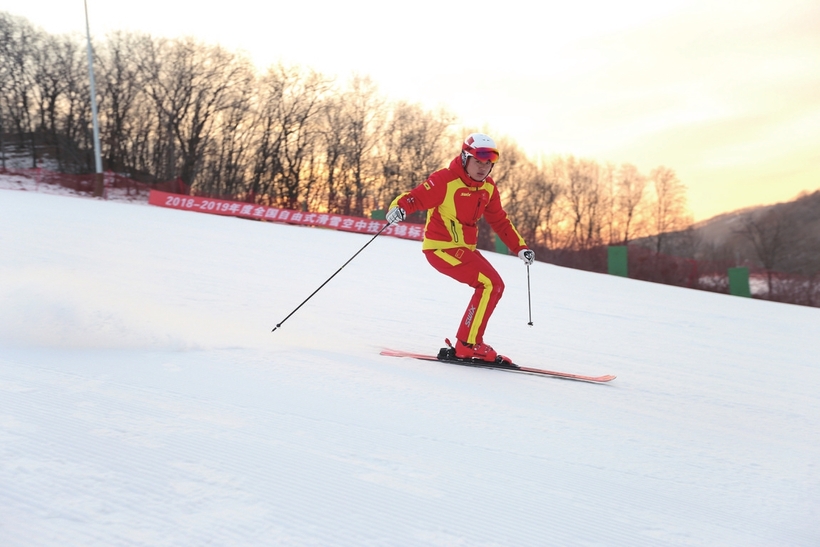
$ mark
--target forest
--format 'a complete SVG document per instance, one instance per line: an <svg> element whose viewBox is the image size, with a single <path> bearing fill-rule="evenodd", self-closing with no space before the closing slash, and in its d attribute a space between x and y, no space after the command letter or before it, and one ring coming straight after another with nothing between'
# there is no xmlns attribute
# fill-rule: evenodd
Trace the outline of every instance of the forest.
<svg viewBox="0 0 820 547"><path fill-rule="evenodd" d="M462 138L476 129L491 133L498 143L502 156L493 173L507 210L524 237L534 245L551 249L587 249L683 229L692 222L686 206L686 189L673 170L662 165L645 174L629 163L614 165L571 156L532 156L510 136L496 135L488 128L464 128L449 111L386 98L368 76L354 75L342 82L307 68L277 64L260 70L243 54L191 38L159 38L145 34L116 32L92 43L103 167L146 183L181 179L193 194L226 197L296 209L366 216L373 210L382 209L399 193L413 188L459 153ZM65 173L94 172L94 164L88 63L84 35L51 35L22 18L0 12L0 151L12 147L27 154L32 168L48 156ZM664 246L663 236L655 238L659 252Z"/></svg>

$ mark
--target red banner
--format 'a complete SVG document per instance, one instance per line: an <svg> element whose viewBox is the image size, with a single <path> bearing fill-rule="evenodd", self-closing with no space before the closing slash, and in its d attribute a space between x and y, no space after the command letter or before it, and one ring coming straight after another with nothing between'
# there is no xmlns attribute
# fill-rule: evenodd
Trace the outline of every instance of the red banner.
<svg viewBox="0 0 820 547"><path fill-rule="evenodd" d="M196 196L181 195L163 192L151 189L149 199L149 204L163 207L230 216L298 225L325 227L345 231L367 234L377 234L387 222L383 220L374 220L337 214L304 212L249 203L239 202ZM423 225L405 223L390 226L381 234L408 239L423 240Z"/></svg>

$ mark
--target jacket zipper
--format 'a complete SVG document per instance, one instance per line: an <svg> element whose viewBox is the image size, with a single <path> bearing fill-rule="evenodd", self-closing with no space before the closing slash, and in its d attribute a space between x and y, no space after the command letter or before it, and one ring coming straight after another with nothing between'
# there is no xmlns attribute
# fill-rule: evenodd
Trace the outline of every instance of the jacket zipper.
<svg viewBox="0 0 820 547"><path fill-rule="evenodd" d="M457 235L456 225L454 220L451 220L451 230L454 242L454 243L458 243L459 242L458 233Z"/></svg>
<svg viewBox="0 0 820 547"><path fill-rule="evenodd" d="M481 200L480 198L477 202L476 209L474 215L474 223L478 221L480 214L479 216L479 212L481 204Z"/></svg>

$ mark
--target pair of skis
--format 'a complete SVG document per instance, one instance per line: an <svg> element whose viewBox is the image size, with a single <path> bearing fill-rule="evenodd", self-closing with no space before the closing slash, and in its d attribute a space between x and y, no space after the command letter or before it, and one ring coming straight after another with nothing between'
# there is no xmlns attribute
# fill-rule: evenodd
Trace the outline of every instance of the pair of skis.
<svg viewBox="0 0 820 547"><path fill-rule="evenodd" d="M441 348L438 355L429 355L389 349L382 350L380 354L385 356L413 358L428 361L438 361L451 364L530 374L594 383L606 383L616 378L612 375L590 376L521 366L504 360L499 357L495 361L489 362L476 359L462 359L455 357L452 347Z"/></svg>

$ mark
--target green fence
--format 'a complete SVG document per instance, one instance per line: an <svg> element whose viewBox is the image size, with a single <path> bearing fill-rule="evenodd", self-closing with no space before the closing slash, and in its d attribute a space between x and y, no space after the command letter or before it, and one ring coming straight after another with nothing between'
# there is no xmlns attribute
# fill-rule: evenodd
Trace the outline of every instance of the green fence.
<svg viewBox="0 0 820 547"><path fill-rule="evenodd" d="M728 268L729 290L730 294L732 295L744 297L751 297L751 294L749 278L749 269L745 267Z"/></svg>
<svg viewBox="0 0 820 547"><path fill-rule="evenodd" d="M494 234L494 240L495 252L502 254L510 254L508 247L504 244L500 237Z"/></svg>
<svg viewBox="0 0 820 547"><path fill-rule="evenodd" d="M628 277L628 250L627 246L608 246L608 274L617 276Z"/></svg>

